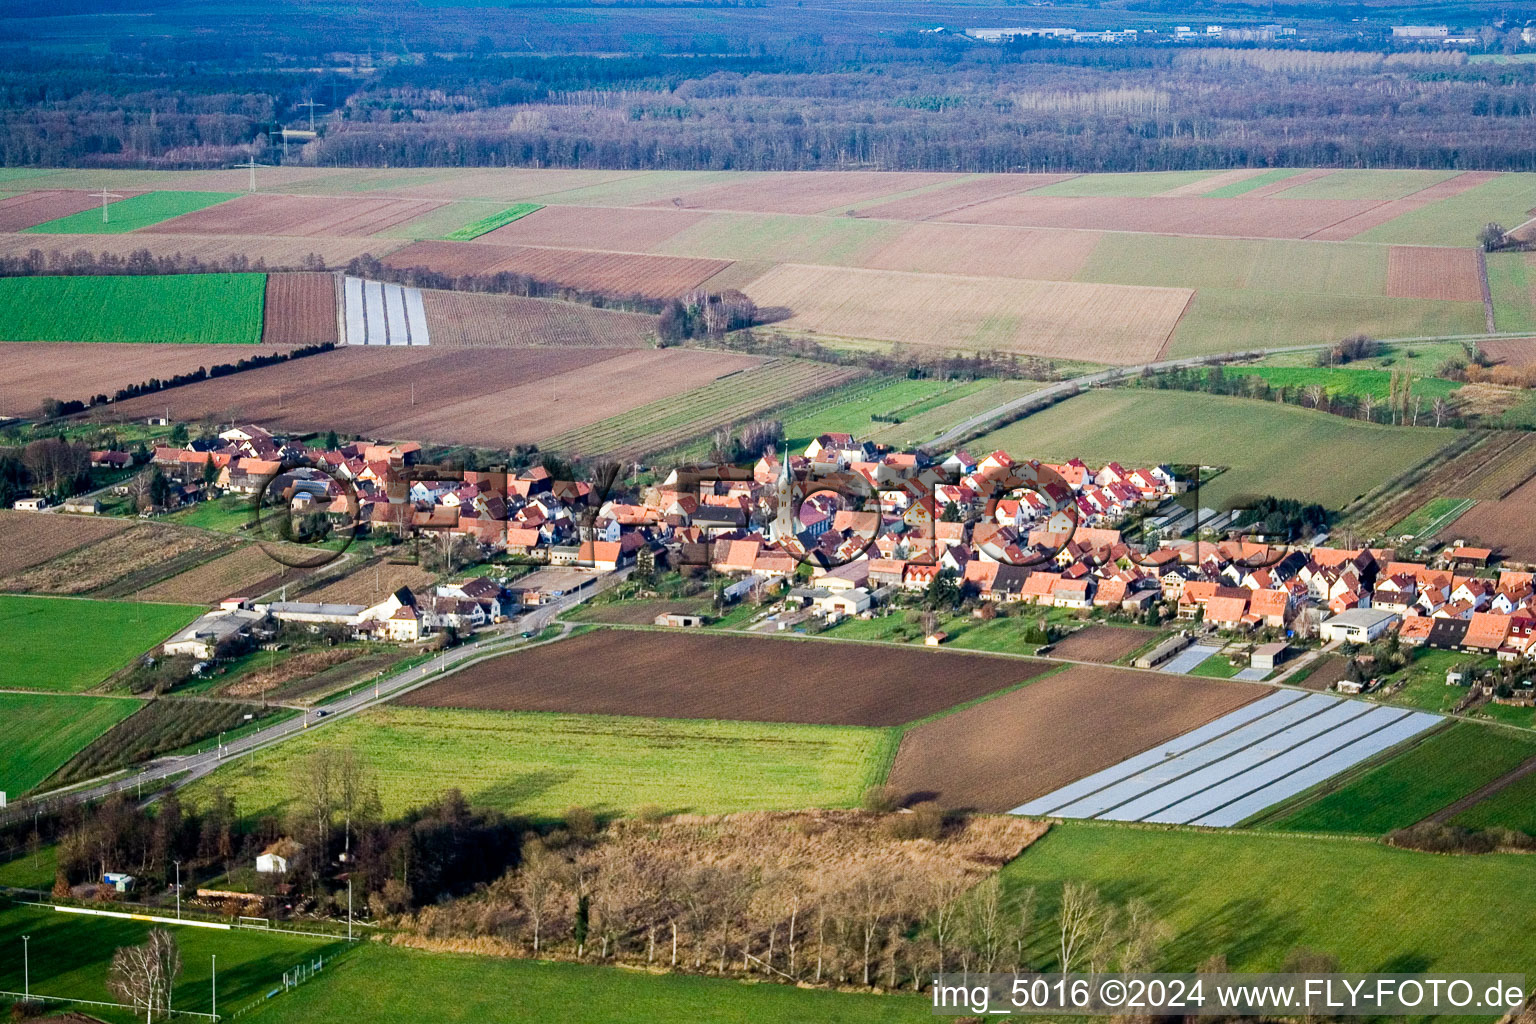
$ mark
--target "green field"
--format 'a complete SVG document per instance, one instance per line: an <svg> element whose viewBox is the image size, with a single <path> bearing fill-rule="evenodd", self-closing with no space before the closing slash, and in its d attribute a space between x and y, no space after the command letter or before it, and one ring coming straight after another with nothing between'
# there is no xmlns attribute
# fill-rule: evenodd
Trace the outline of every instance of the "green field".
<svg viewBox="0 0 1536 1024"><path fill-rule="evenodd" d="M1463 722L1436 733L1405 752L1355 778L1339 788L1272 823L1274 828L1299 831L1380 834L1411 825L1508 772L1536 753L1536 737Z"/></svg>
<svg viewBox="0 0 1536 1024"><path fill-rule="evenodd" d="M1006 450L1016 458L1037 458L1058 461L1078 456L1095 465L1114 459L1128 464L1189 463L1231 467L1202 488L1202 503L1212 506L1241 495L1266 494L1317 502L1336 509L1424 460L1453 439L1450 432L1424 428L1398 428L1376 425L1270 402L1193 393L1136 389L1099 389L1063 402L985 435L967 445L971 451Z"/></svg>
<svg viewBox="0 0 1536 1024"><path fill-rule="evenodd" d="M1288 293L1210 288L1199 290L1175 330L1168 355L1172 357L1295 345L1332 343L1357 334L1380 338L1408 338L1482 334L1486 328L1482 303L1435 300L1394 298L1314 292Z"/></svg>
<svg viewBox="0 0 1536 1024"><path fill-rule="evenodd" d="M1127 234L1114 236L1099 243L1074 279L1082 282L1282 293L1300 292L1377 297L1385 296L1388 251L1385 247L1288 240L1267 240ZM1295 316L1304 310L1291 310Z"/></svg>
<svg viewBox="0 0 1536 1024"><path fill-rule="evenodd" d="M1518 854L1451 857L1406 851L1364 841L1223 830L1197 831L1071 822L1057 826L1002 870L1009 887L1037 886L1041 897L1042 947L1054 947L1054 909L1064 882L1086 882L1117 904L1142 897L1173 930L1163 970L1194 970L1212 954L1224 954L1232 971L1278 970L1291 949L1302 945L1337 955L1344 971L1536 971L1536 947L1517 938L1536 915L1536 888L1530 885L1532 858Z"/></svg>
<svg viewBox="0 0 1536 1024"><path fill-rule="evenodd" d="M799 453L821 433L848 433L859 439L867 438L884 428L898 425L872 420L873 415L919 416L982 388L983 382L955 382L936 380L879 377L867 378L789 406L778 414L784 425L787 446L791 452Z"/></svg>
<svg viewBox="0 0 1536 1024"><path fill-rule="evenodd" d="M1297 185L1276 194L1276 198L1291 199L1379 200L1385 201L1401 199L1461 172L1446 170L1408 170L1342 169Z"/></svg>
<svg viewBox="0 0 1536 1024"><path fill-rule="evenodd" d="M28 934L31 990L42 995L114 1002L104 983L112 954L117 947L142 943L151 925L129 920L90 917L0 902L0 964L0 990L22 991L21 935ZM174 925L170 927L180 949L183 970L172 996L174 1008L206 1013L210 1010L212 957L217 956L218 1010L222 1019L281 984L282 972L320 955L328 959L344 950L345 943L251 931L225 931ZM84 1007L93 1017L127 1024L144 1016L103 1007Z"/></svg>
<svg viewBox="0 0 1536 1024"><path fill-rule="evenodd" d="M246 529L252 522L254 496L228 494L212 500L198 502L164 517L164 521L226 533L237 533Z"/></svg>
<svg viewBox="0 0 1536 1024"><path fill-rule="evenodd" d="M49 691L77 692L89 689L196 618L205 609L183 605L62 598L0 595L0 687Z"/></svg>
<svg viewBox="0 0 1536 1024"><path fill-rule="evenodd" d="M1237 197L1262 187L1294 176L1302 172L1302 168L1276 168L1257 175L1213 190L1203 194L1207 198L1228 198Z"/></svg>
<svg viewBox="0 0 1536 1024"><path fill-rule="evenodd" d="M1488 254L1486 260L1490 292L1494 308L1495 325L1498 331L1536 331L1536 304L1533 299L1529 259L1524 252Z"/></svg>
<svg viewBox="0 0 1536 1024"><path fill-rule="evenodd" d="M1094 197L1152 197L1185 185L1193 184L1220 174L1219 170L1195 170L1191 171L1174 171L1083 174L1031 190L1025 194L1039 196Z"/></svg>
<svg viewBox="0 0 1536 1024"><path fill-rule="evenodd" d="M1413 537L1430 536L1447 526L1477 503L1474 499L1442 497L1431 499L1389 529L1388 534L1392 536L1408 536Z"/></svg>
<svg viewBox="0 0 1536 1024"><path fill-rule="evenodd" d="M261 338L266 277L262 273L154 276L17 277L0 279L0 341L156 342L257 344Z"/></svg>
<svg viewBox="0 0 1536 1024"><path fill-rule="evenodd" d="M720 813L733 811L857 805L865 789L881 780L893 753L893 732L884 729L385 707L331 724L239 761L195 784L189 795L220 784L234 796L243 817L279 812L292 799L293 765L318 746L350 747L365 755L378 782L385 815L395 816L428 802L450 787L460 787L472 804L534 816L552 816L575 804L614 814L652 804L676 812Z"/></svg>
<svg viewBox="0 0 1536 1024"><path fill-rule="evenodd" d="M1469 246L1475 244L1477 233L1488 222L1498 223L1511 230L1530 218L1529 210L1536 206L1536 173L1505 173L1458 195L1447 197L1420 209L1407 212L1383 224L1357 235L1352 241L1398 244Z"/></svg>
<svg viewBox="0 0 1536 1024"><path fill-rule="evenodd" d="M981 386L946 393L935 400L949 399L931 408L902 410L902 422L874 424L863 437L880 442L906 448L923 443L963 421L1038 390L1044 385L1040 382L1021 380L975 382Z"/></svg>
<svg viewBox="0 0 1536 1024"><path fill-rule="evenodd" d="M153 191L111 202L107 208L107 220L104 224L101 209L92 209L23 229L27 233L52 234L111 234L124 233L146 228L172 218L237 198L241 193Z"/></svg>
<svg viewBox="0 0 1536 1024"><path fill-rule="evenodd" d="M1385 401L1390 397L1391 372L1387 370L1326 367L1275 367L1238 365L1223 367L1223 372L1228 376L1240 375L1261 377L1275 388L1283 387L1294 393L1313 385L1320 385L1330 397L1345 395L1369 395ZM1413 394L1423 397L1428 404L1438 397L1447 397L1461 387L1460 383L1436 377L1415 375L1413 379Z"/></svg>
<svg viewBox="0 0 1536 1024"><path fill-rule="evenodd" d="M540 204L526 203L519 203L495 213L481 218L448 233L442 237L449 240L465 241L472 240L495 229L517 220L542 208Z"/></svg>
<svg viewBox="0 0 1536 1024"><path fill-rule="evenodd" d="M1511 828L1536 836L1536 773L1526 775L1500 791L1479 802L1453 819L1455 824L1476 828Z"/></svg>
<svg viewBox="0 0 1536 1024"><path fill-rule="evenodd" d="M484 1021L526 1024L579 1020L584 1024L801 1024L890 1024L933 1020L929 1001L906 995L875 995L833 992L773 984L744 984L728 980L563 963L428 953L370 943L344 957L318 979L275 999L249 1018L254 1024L309 1024L320 1021L366 1020L372 1024L479 1024Z"/></svg>
<svg viewBox="0 0 1536 1024"><path fill-rule="evenodd" d="M125 699L0 693L0 790L14 798L38 785L80 751L122 719L141 708L140 701Z"/></svg>
<svg viewBox="0 0 1536 1024"><path fill-rule="evenodd" d="M727 375L700 388L651 403L610 418L538 441L541 448L574 453L588 458L605 453L642 454L681 446L726 423L740 423L791 403L805 395L817 393L847 374L843 371L812 361L783 359Z"/></svg>
<svg viewBox="0 0 1536 1024"><path fill-rule="evenodd" d="M543 208L538 204L520 203L501 209L478 201L462 201L444 204L418 217L378 233L379 237L422 239L470 240Z"/></svg>

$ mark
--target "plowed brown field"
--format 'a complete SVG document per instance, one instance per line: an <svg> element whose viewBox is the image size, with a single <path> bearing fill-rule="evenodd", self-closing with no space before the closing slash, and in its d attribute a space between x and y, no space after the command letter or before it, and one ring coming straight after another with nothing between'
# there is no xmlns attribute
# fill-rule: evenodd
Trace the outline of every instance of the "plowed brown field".
<svg viewBox="0 0 1536 1024"><path fill-rule="evenodd" d="M728 211L809 214L842 211L845 206L959 179L956 174L920 172L800 171L748 177L745 181L682 193L674 199L656 201L648 205Z"/></svg>
<svg viewBox="0 0 1536 1024"><path fill-rule="evenodd" d="M1052 282L781 264L753 282L748 293L761 309L777 311L784 327L840 337L891 341L950 349L994 350L1115 364L1135 364L1156 358L1194 294L1188 289Z"/></svg>
<svg viewBox="0 0 1536 1024"><path fill-rule="evenodd" d="M1439 299L1480 302L1482 298L1479 270L1479 253L1472 249L1443 248L1410 246L1391 246L1389 250L1387 295L1402 298Z"/></svg>
<svg viewBox="0 0 1536 1024"><path fill-rule="evenodd" d="M163 378L252 355L282 351L271 346L173 345L118 343L20 342L3 344L4 373L0 375L0 416L29 416L35 414L45 398L86 401L96 394L113 395L118 389L157 377ZM103 411L113 413L118 407L112 406Z"/></svg>
<svg viewBox="0 0 1536 1024"><path fill-rule="evenodd" d="M1373 207L1332 224L1317 229L1303 236L1309 239L1320 241L1345 241L1407 213L1429 206L1429 200L1410 198L1399 200L1381 202ZM1323 202L1328 200L1277 200L1284 202Z"/></svg>
<svg viewBox="0 0 1536 1024"><path fill-rule="evenodd" d="M862 261L860 265L878 269L1003 277L1039 280L1070 280L1079 272L1104 235L1089 231L1059 231L993 226L969 226L931 222L911 226L897 238Z"/></svg>
<svg viewBox="0 0 1536 1024"><path fill-rule="evenodd" d="M0 231L13 232L52 220L81 212L100 205L100 200L83 191L50 190L30 192L0 200ZM117 194L125 196L133 193L122 192ZM43 236L29 236L36 240Z"/></svg>
<svg viewBox="0 0 1536 1024"><path fill-rule="evenodd" d="M1157 634L1145 630L1108 626L1088 626L1073 633L1055 644L1052 655L1062 659L1097 662L1107 664L1115 662L1148 643Z"/></svg>
<svg viewBox="0 0 1536 1024"><path fill-rule="evenodd" d="M407 695L401 702L417 706L875 726L894 726L1029 679L1050 668L1048 663L923 649L833 642L606 629L481 663Z"/></svg>
<svg viewBox="0 0 1536 1024"><path fill-rule="evenodd" d="M672 209L615 208L570 206L548 206L481 236L478 242L502 245L524 245L629 252L646 252L706 217L702 212Z"/></svg>
<svg viewBox="0 0 1536 1024"><path fill-rule="evenodd" d="M352 571L320 588L303 593L301 600L315 602L371 605L381 602L400 587L408 587L419 593L425 593L435 580L435 575L417 565L391 563L381 558L358 566Z"/></svg>
<svg viewBox="0 0 1536 1024"><path fill-rule="evenodd" d="M278 273L267 275L262 343L278 345L308 345L337 341L336 280L330 273Z"/></svg>
<svg viewBox="0 0 1536 1024"><path fill-rule="evenodd" d="M1001 813L1177 736L1271 692L1265 687L1166 674L1076 665L1062 673L908 731L903 738L888 782L908 800L932 799L947 807Z"/></svg>
<svg viewBox="0 0 1536 1024"><path fill-rule="evenodd" d="M1069 174L1003 174L956 180L953 184L866 207L860 214L865 217L901 220L923 221L997 199L1021 193L1073 177Z"/></svg>
<svg viewBox="0 0 1536 1024"><path fill-rule="evenodd" d="M436 348L553 346L558 347L642 347L655 329L656 318L650 315L598 309L578 304L513 296L432 290L422 291L432 344Z"/></svg>
<svg viewBox="0 0 1536 1024"><path fill-rule="evenodd" d="M1479 342L1479 348L1496 364L1514 367L1525 367L1536 364L1536 338L1523 338L1521 339L1502 339Z"/></svg>
<svg viewBox="0 0 1536 1024"><path fill-rule="evenodd" d="M359 197L353 198L276 195L248 195L154 225L156 234L254 234L304 236L367 236L421 215L441 204L433 201Z"/></svg>
<svg viewBox="0 0 1536 1024"><path fill-rule="evenodd" d="M1166 198L1065 197L1018 195L973 206L938 218L947 222L1053 228L1090 229L1231 237L1304 238L1384 204L1367 200L1302 200L1186 197Z"/></svg>
<svg viewBox="0 0 1536 1024"><path fill-rule="evenodd" d="M72 550L120 533L132 524L125 520L92 518L54 513L35 513L0 510L0 576L5 576L44 562Z"/></svg>
<svg viewBox="0 0 1536 1024"><path fill-rule="evenodd" d="M667 299L693 290L731 264L726 260L520 246L428 241L414 243L390 255L384 262L397 268L424 266L446 274L475 274L516 273L567 287L622 296L636 294Z"/></svg>
<svg viewBox="0 0 1536 1024"><path fill-rule="evenodd" d="M399 349L351 347L137 398L113 406L123 416L170 412L172 418L195 422L207 417L254 422L294 431L337 431L384 437L504 447L570 430L706 384L720 376L759 363L755 357L698 350L657 350L520 348L439 350L434 347Z"/></svg>

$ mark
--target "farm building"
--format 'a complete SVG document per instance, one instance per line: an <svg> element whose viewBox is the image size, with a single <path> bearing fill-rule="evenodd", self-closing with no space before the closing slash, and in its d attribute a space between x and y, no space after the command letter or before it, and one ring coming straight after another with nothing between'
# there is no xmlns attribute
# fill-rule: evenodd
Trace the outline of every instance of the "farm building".
<svg viewBox="0 0 1536 1024"><path fill-rule="evenodd" d="M1286 660L1293 653L1290 647L1284 642L1273 642L1260 645L1254 649L1251 658L1251 667L1258 669L1272 670Z"/></svg>
<svg viewBox="0 0 1536 1024"><path fill-rule="evenodd" d="M1374 641L1401 621L1401 616L1392 612L1366 608L1355 608L1337 614L1322 623L1319 628L1319 635L1326 641L1342 641L1356 643L1366 643Z"/></svg>
<svg viewBox="0 0 1536 1024"><path fill-rule="evenodd" d="M705 618L701 615L694 615L679 613L664 613L655 617L654 624L658 626L681 628L697 628L705 625Z"/></svg>
<svg viewBox="0 0 1536 1024"><path fill-rule="evenodd" d="M212 660L221 644L248 631L254 624L266 617L262 613L238 608L205 613L162 644L162 651L168 656L188 655L201 660Z"/></svg>

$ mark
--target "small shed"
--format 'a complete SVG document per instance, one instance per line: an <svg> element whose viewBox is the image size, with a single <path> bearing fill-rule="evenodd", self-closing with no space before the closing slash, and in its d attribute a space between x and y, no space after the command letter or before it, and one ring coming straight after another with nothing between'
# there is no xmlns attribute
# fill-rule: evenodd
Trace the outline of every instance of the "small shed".
<svg viewBox="0 0 1536 1024"><path fill-rule="evenodd" d="M937 647L943 644L948 638L948 634L943 631L936 631L927 635L924 642L927 647Z"/></svg>
<svg viewBox="0 0 1536 1024"><path fill-rule="evenodd" d="M103 884L110 886L120 893L127 893L132 891L136 882L135 877L125 873L115 872L105 872L102 877Z"/></svg>
<svg viewBox="0 0 1536 1024"><path fill-rule="evenodd" d="M1254 649L1250 661L1251 667L1258 669L1272 670L1289 658L1293 652L1289 645L1283 642L1273 642L1260 645Z"/></svg>
<svg viewBox="0 0 1536 1024"><path fill-rule="evenodd" d="M654 624L660 626L683 628L697 628L706 625L703 615L676 613L664 613L655 617Z"/></svg>

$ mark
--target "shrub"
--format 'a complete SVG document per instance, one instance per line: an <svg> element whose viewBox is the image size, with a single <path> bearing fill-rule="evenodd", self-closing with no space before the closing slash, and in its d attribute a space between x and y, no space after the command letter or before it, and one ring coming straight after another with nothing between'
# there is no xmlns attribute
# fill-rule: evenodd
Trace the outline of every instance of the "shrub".
<svg viewBox="0 0 1536 1024"><path fill-rule="evenodd" d="M864 791L862 803L865 810L877 813L889 813L897 809L900 802L899 795L893 787L886 785L874 785Z"/></svg>

